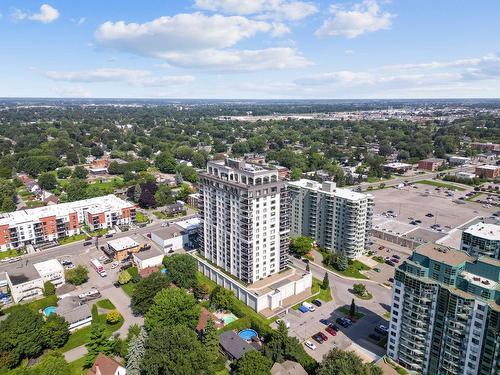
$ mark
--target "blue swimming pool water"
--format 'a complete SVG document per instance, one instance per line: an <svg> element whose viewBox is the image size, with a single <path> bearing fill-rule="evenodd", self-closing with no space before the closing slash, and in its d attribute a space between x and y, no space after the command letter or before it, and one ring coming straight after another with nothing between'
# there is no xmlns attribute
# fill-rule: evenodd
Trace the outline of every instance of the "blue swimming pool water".
<svg viewBox="0 0 500 375"><path fill-rule="evenodd" d="M243 339L249 341L254 337L257 336L257 332L255 330L251 329L246 329L239 332L239 336Z"/></svg>
<svg viewBox="0 0 500 375"><path fill-rule="evenodd" d="M50 307L46 307L43 311L43 315L46 317L50 316L53 312L54 314L56 310L56 307L54 306L48 306Z"/></svg>
<svg viewBox="0 0 500 375"><path fill-rule="evenodd" d="M239 319L234 315L232 313L231 315L225 316L223 319L225 325L229 324Z"/></svg>

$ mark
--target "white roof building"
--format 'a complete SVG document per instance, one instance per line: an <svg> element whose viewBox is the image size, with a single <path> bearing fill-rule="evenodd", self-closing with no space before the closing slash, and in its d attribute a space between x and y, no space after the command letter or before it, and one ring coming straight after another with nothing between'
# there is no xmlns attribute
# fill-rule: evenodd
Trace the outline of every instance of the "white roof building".
<svg viewBox="0 0 500 375"><path fill-rule="evenodd" d="M124 237L113 240L107 242L108 246L118 252L137 247L140 244L136 242L136 241L129 237Z"/></svg>

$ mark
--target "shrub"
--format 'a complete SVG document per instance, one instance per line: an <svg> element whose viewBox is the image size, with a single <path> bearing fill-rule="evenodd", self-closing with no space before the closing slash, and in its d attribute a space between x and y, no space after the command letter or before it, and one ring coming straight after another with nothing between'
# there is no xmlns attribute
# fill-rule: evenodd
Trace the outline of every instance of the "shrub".
<svg viewBox="0 0 500 375"><path fill-rule="evenodd" d="M56 294L56 289L54 285L50 281L46 281L44 284L43 295L46 297L48 297Z"/></svg>
<svg viewBox="0 0 500 375"><path fill-rule="evenodd" d="M110 310L106 315L106 322L110 324L114 324L118 323L121 319L121 314L116 310Z"/></svg>

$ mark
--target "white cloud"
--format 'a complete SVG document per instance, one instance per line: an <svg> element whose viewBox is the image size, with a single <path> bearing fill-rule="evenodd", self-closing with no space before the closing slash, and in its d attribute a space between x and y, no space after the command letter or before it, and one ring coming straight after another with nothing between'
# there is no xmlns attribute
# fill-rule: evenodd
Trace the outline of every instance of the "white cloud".
<svg viewBox="0 0 500 375"><path fill-rule="evenodd" d="M286 47L278 47L259 50L223 50L209 49L185 53L173 52L166 53L161 56L171 64L186 68L202 69L227 72L251 71L280 69L299 68L311 65L311 63L294 49Z"/></svg>
<svg viewBox="0 0 500 375"><path fill-rule="evenodd" d="M316 5L310 2L282 0L196 0L195 4L200 9L216 12L221 12L225 14L248 15L257 15L263 18L273 19L300 20L315 13L319 10Z"/></svg>
<svg viewBox="0 0 500 375"><path fill-rule="evenodd" d="M316 36L321 37L343 36L349 38L354 38L366 33L390 28L395 15L388 12L382 12L376 0L365 0L361 3L356 4L349 10L337 5L332 5L329 11L333 14L333 18L325 20L322 26L315 32Z"/></svg>
<svg viewBox="0 0 500 375"><path fill-rule="evenodd" d="M19 9L15 8L12 11L11 16L14 21L21 21L26 19L43 23L47 24L52 22L58 19L60 15L59 11L53 7L47 4L42 4L38 13L29 14Z"/></svg>
<svg viewBox="0 0 500 375"><path fill-rule="evenodd" d="M193 68L221 69L232 71L293 68L305 66L311 64L293 48L272 48L257 50L239 50L229 49L241 41L254 36L258 33L282 34L290 31L284 24L252 20L241 16L206 15L199 13L192 14L179 14L172 17L161 17L143 24L119 22L107 22L101 25L95 34L96 40L101 47L161 59L170 65Z"/></svg>
<svg viewBox="0 0 500 375"><path fill-rule="evenodd" d="M348 54L354 54L354 50L350 49L347 49L343 51L345 52L343 53Z"/></svg>
<svg viewBox="0 0 500 375"><path fill-rule="evenodd" d="M57 96L67 98L88 98L92 97L92 93L86 89L80 86L75 86L77 87L57 87L52 89L52 90Z"/></svg>
<svg viewBox="0 0 500 375"><path fill-rule="evenodd" d="M125 82L133 85L150 86L163 86L187 84L194 81L195 77L189 75L167 76L153 76L151 72L146 70L137 70L117 68L103 68L99 69L82 71L50 71L46 73L46 77L52 80L70 82L83 82L87 83L104 82Z"/></svg>

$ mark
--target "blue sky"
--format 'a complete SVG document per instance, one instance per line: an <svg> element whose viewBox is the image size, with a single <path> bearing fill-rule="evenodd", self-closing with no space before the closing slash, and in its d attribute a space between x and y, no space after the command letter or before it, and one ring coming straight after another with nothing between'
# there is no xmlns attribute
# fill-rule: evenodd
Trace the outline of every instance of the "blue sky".
<svg viewBox="0 0 500 375"><path fill-rule="evenodd" d="M0 4L0 47L2 59L0 73L0 96L11 97L226 98L407 98L500 97L500 0L392 0L318 1L280 0L153 0L143 1L109 0L22 1L2 0Z"/></svg>

